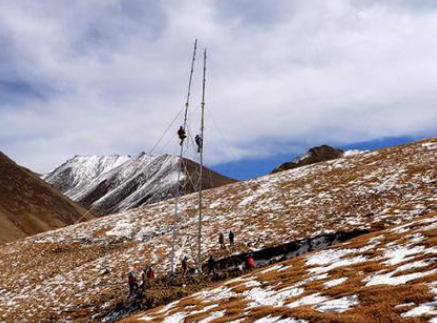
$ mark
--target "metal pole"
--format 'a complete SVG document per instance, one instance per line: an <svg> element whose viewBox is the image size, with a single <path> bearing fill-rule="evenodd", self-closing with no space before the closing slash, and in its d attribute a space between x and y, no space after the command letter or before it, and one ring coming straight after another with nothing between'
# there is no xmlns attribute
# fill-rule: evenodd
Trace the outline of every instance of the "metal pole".
<svg viewBox="0 0 437 323"><path fill-rule="evenodd" d="M178 173L176 189L175 198L175 211L173 217L172 239L171 260L171 274L173 275L175 272L175 252L176 246L175 248L177 232L178 212L178 208L180 193L180 182L181 174L183 159L183 154L184 148L182 142L179 156L178 167ZM184 122L183 126L186 130L187 123L189 103L190 103L191 87L194 69L195 60L197 47L197 38L194 43L194 47L191 65L189 81L188 85L187 96L185 106Z"/></svg>
<svg viewBox="0 0 437 323"><path fill-rule="evenodd" d="M202 253L202 191L203 169L203 158L204 136L204 123L205 101L205 95L206 73L206 68L207 54L205 48L204 52L204 56L203 79L202 93L201 114L201 131L200 136L201 140L200 151L200 169L199 174L200 172L199 187L199 202L198 209L199 207L198 222L198 253L197 266L200 273L202 270L202 261L201 257Z"/></svg>

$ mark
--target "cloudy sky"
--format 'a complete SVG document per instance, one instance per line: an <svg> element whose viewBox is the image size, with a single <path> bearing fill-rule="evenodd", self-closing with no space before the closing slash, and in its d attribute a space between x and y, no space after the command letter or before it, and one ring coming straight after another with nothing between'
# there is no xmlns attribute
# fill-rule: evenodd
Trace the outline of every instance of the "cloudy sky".
<svg viewBox="0 0 437 323"><path fill-rule="evenodd" d="M293 156L311 146L324 143L353 147L356 143L382 141L386 138L417 138L437 135L437 2L433 0L194 0L93 0L81 1L59 0L17 0L3 2L0 8L0 149L18 162L38 172L47 172L75 154L136 154L142 151L149 152L184 106L193 41L199 39L189 128L197 131L200 101L202 50L208 48L207 102L205 149L208 164L223 170L225 165L242 165L256 161L276 161L279 156ZM178 150L174 133L181 121L180 116L152 153L174 153Z"/></svg>

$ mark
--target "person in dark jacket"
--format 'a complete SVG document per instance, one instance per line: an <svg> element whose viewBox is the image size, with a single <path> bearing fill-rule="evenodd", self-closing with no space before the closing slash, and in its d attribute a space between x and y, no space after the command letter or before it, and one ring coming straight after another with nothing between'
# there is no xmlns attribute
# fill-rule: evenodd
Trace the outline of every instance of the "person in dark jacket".
<svg viewBox="0 0 437 323"><path fill-rule="evenodd" d="M180 142L181 147L183 143L186 138L187 138L186 133L186 132L183 126L180 126L180 127L177 132L178 136L181 141Z"/></svg>
<svg viewBox="0 0 437 323"><path fill-rule="evenodd" d="M233 232L234 231L230 230L229 235L229 239L230 247L233 247L234 243L234 237L235 237Z"/></svg>
<svg viewBox="0 0 437 323"><path fill-rule="evenodd" d="M203 147L203 139L200 135L196 135L195 140L195 142L197 146L197 152L200 153L202 151Z"/></svg>
<svg viewBox="0 0 437 323"><path fill-rule="evenodd" d="M223 233L219 233L219 243L222 249L226 249L226 247Z"/></svg>
<svg viewBox="0 0 437 323"><path fill-rule="evenodd" d="M188 271L188 258L189 257L185 256L182 261L181 263L182 267L182 276L185 277Z"/></svg>
<svg viewBox="0 0 437 323"><path fill-rule="evenodd" d="M144 291L147 285L147 269L148 271L147 267L145 267L142 272L141 276L142 280L142 284L138 287L141 289L144 289Z"/></svg>
<svg viewBox="0 0 437 323"><path fill-rule="evenodd" d="M133 272L130 272L128 276L129 292L129 296L130 296L138 289L138 285L137 281Z"/></svg>
<svg viewBox="0 0 437 323"><path fill-rule="evenodd" d="M214 276L215 272L215 260L212 254L210 254L208 261L208 275L211 275L211 272Z"/></svg>

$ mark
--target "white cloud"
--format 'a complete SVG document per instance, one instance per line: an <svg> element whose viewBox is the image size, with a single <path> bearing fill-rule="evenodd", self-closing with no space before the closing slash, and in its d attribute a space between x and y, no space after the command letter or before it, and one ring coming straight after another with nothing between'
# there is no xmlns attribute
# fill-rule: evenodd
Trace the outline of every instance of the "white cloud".
<svg viewBox="0 0 437 323"><path fill-rule="evenodd" d="M23 83L41 95L0 103L0 148L21 163L38 171L46 171L75 154L117 153L135 153L150 149L183 105L193 40L199 37L199 49L193 95L193 110L199 106L201 65L201 51L204 45L209 49L206 146L208 162L214 164L237 159L264 157L300 147L323 143L343 144L390 136L431 134L436 130L437 76L437 44L434 40L437 29L437 6L429 1L376 1L336 0L288 1L246 0L146 1L96 0L77 2L54 0L35 1L19 0L3 4L0 9L0 81ZM176 152L178 143L171 139L173 128L157 151ZM199 121L193 116L193 128ZM219 134L212 120L219 125Z"/></svg>

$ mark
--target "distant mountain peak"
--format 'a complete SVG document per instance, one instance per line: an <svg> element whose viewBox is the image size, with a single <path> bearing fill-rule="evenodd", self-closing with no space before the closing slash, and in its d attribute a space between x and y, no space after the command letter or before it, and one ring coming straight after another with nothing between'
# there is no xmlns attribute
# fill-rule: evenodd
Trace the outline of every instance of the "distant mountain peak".
<svg viewBox="0 0 437 323"><path fill-rule="evenodd" d="M286 162L276 167L271 173L276 173L282 171L288 170L316 163L335 159L343 157L345 152L344 150L332 147L328 145L322 145L320 146L312 147L304 154L296 158L289 162Z"/></svg>
<svg viewBox="0 0 437 323"><path fill-rule="evenodd" d="M158 202L174 196L177 185L181 185L184 193L191 193L197 189L190 183L198 181L197 174L198 163L184 159L183 173L180 177L181 183L177 183L179 162L179 157L166 154L157 156L151 156L143 151L134 158L120 155L100 156L75 156L42 178L59 189L66 195L86 207L91 209L97 213L104 215L150 203ZM205 168L203 183L205 188L211 188L232 182L232 180Z"/></svg>

